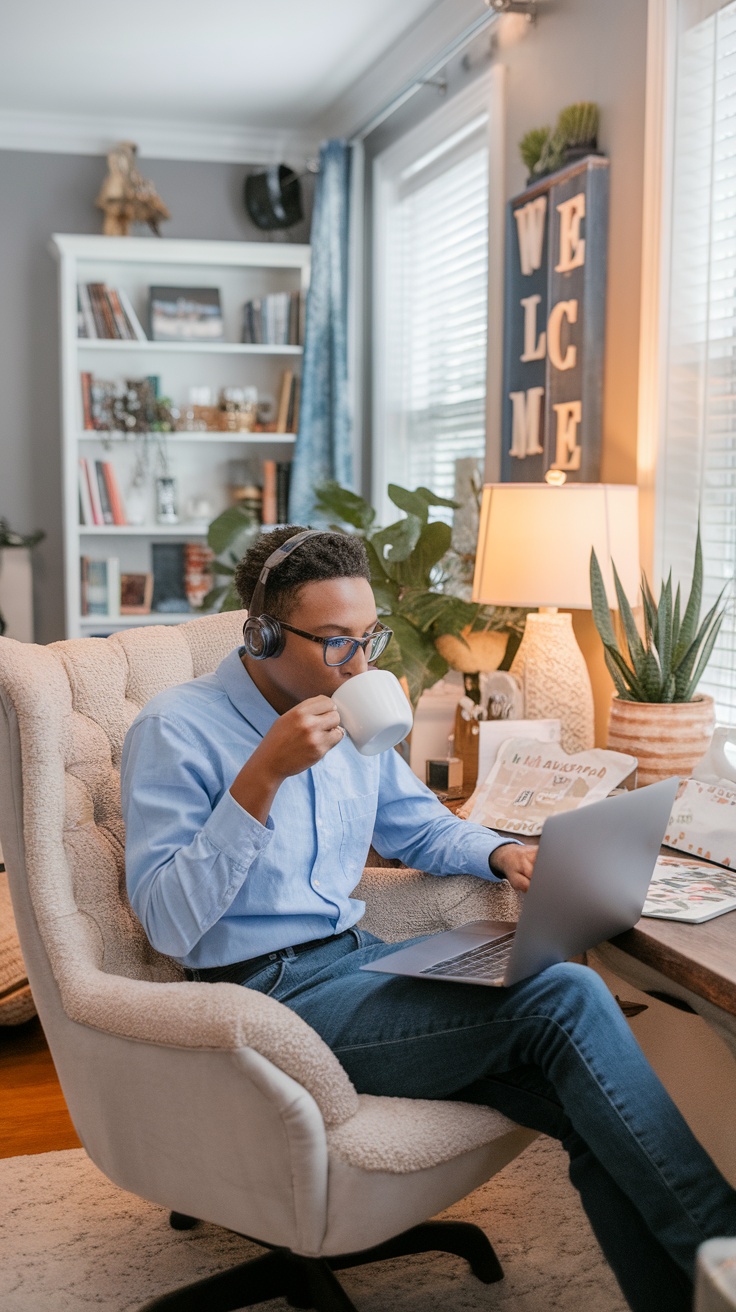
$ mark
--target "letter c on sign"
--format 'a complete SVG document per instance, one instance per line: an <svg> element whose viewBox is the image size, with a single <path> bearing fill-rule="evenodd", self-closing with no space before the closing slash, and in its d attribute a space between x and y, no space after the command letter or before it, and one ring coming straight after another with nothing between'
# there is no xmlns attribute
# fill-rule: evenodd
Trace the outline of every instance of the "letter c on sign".
<svg viewBox="0 0 736 1312"><path fill-rule="evenodd" d="M575 367L576 361L576 348L572 343L568 344L564 357L561 353L561 333L563 317L567 319L570 324L577 322L578 300L559 301L553 308L549 316L547 337L549 358L552 365L560 371L568 370Z"/></svg>

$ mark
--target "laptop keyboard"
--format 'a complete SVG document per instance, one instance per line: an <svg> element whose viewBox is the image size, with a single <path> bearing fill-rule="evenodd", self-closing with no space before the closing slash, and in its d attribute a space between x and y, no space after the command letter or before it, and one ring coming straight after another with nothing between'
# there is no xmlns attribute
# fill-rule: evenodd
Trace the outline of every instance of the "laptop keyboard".
<svg viewBox="0 0 736 1312"><path fill-rule="evenodd" d="M511 931L501 937L425 968L419 973L435 977L450 976L471 979L494 979L502 977L509 959L516 931Z"/></svg>

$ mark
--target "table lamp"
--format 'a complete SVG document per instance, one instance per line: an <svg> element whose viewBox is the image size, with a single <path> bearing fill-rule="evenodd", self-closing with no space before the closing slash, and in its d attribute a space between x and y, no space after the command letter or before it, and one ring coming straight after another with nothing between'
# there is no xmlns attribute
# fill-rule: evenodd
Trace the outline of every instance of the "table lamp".
<svg viewBox="0 0 736 1312"><path fill-rule="evenodd" d="M505 483L488 484L483 487L472 599L483 604L540 609L527 617L525 633L510 671L523 681L526 718L560 718L562 748L569 752L585 751L594 745L593 695L585 661L573 633L571 615L558 613L558 608L590 610L589 567L591 548L595 548L611 605L616 605L611 562L613 558L627 597L635 605L639 587L638 490L635 486L575 483L562 485Z"/></svg>

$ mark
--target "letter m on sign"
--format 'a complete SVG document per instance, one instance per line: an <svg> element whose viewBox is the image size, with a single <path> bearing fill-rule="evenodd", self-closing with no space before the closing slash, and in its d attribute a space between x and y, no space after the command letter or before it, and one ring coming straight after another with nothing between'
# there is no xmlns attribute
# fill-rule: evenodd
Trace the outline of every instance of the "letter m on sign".
<svg viewBox="0 0 736 1312"><path fill-rule="evenodd" d="M547 196L543 195L530 201L522 207L514 211L514 218L517 226L521 269L522 274L528 276L541 267L544 243Z"/></svg>

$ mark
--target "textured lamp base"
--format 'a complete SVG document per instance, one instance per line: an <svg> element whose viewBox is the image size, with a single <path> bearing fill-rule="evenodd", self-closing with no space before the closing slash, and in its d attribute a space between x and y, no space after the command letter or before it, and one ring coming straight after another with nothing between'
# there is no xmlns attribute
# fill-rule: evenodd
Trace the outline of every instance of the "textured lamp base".
<svg viewBox="0 0 736 1312"><path fill-rule="evenodd" d="M521 679L524 691L525 715L529 719L558 718L561 722L561 746L566 752L574 753L591 749L594 745L594 710L592 690L586 663L574 636L570 613L542 612L528 614L523 639L510 671Z"/></svg>
<svg viewBox="0 0 736 1312"><path fill-rule="evenodd" d="M450 1252L466 1259L474 1275L484 1283L490 1284L503 1279L503 1272L492 1246L483 1231L470 1223L438 1221L423 1223L376 1247L359 1252L321 1259L303 1257L283 1249L276 1249L257 1258L146 1303L140 1312L226 1312L257 1305L281 1297L292 1307L327 1312L356 1312L355 1307L337 1280L333 1271L419 1252L434 1251ZM172 1213L170 1220L176 1229L187 1228L181 1222L197 1223L179 1213Z"/></svg>

